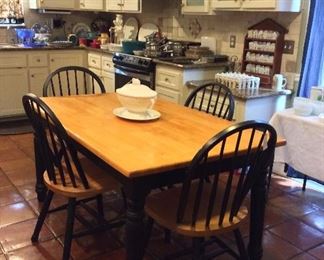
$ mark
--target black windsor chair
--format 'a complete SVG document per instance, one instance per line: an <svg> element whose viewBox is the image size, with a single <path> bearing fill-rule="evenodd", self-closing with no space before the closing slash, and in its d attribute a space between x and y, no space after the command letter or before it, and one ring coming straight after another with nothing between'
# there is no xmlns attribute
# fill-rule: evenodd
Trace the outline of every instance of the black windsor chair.
<svg viewBox="0 0 324 260"><path fill-rule="evenodd" d="M108 221L104 219L103 201L102 194L104 192L120 188L119 183L111 176L106 172L96 166L95 164L85 157L79 159L78 152L75 145L58 119L52 111L43 101L33 94L26 94L22 99L24 108L34 130L34 134L40 143L40 147L45 167L45 171L43 175L43 179L47 189L47 193L31 239L33 243L37 241L47 213L65 209L68 211L66 225L64 242L63 259L65 260L69 259L72 239L78 237L109 228L119 227L124 223L119 216ZM75 214L75 210L77 205L81 206L95 217L97 225L90 223L84 218ZM54 194L58 194L68 198L68 204L49 210L50 205ZM73 227L75 218L87 226L93 227L77 233L73 233ZM88 206L86 202L96 198L97 206L97 211Z"/></svg>
<svg viewBox="0 0 324 260"><path fill-rule="evenodd" d="M262 173L266 174L265 170L271 167L277 136L273 127L265 123L253 121L246 121L231 126L211 138L197 153L194 157L186 172L186 177L181 186L171 188L161 192L149 195L146 201L145 210L149 217L148 224L147 244L149 239L153 223L157 223L164 228L185 236L193 237L193 247L167 256L167 259L176 259L184 254L193 253L193 259L210 259L226 251L235 258L242 259L249 259L239 228L248 218L248 207L243 204L245 198ZM218 237L227 232L233 232L239 251L239 255ZM204 255L204 247L214 242L223 250ZM230 155L224 155L229 145L236 150ZM208 175L210 182L204 181ZM211 153L213 158L207 159Z"/></svg>

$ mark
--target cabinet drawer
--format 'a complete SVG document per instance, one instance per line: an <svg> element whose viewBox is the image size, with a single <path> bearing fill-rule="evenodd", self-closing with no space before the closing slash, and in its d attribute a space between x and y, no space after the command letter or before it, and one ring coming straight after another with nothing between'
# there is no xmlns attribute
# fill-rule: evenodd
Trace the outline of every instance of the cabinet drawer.
<svg viewBox="0 0 324 260"><path fill-rule="evenodd" d="M177 92L172 90L166 89L162 87L158 86L156 86L155 89L158 94L158 98L160 99L169 101L175 103L179 104L180 102L180 94Z"/></svg>
<svg viewBox="0 0 324 260"><path fill-rule="evenodd" d="M97 54L95 54L89 53L88 56L88 63L89 67L98 68L96 69L101 69L101 55Z"/></svg>
<svg viewBox="0 0 324 260"><path fill-rule="evenodd" d="M13 52L15 51L8 53L0 53L0 68L12 68L23 67L27 67L27 56L25 53Z"/></svg>
<svg viewBox="0 0 324 260"><path fill-rule="evenodd" d="M181 74L179 73L174 72L166 70L157 70L157 74L156 78L157 80L157 84L163 86L176 90L179 90L181 85Z"/></svg>
<svg viewBox="0 0 324 260"><path fill-rule="evenodd" d="M90 68L88 69L95 73L98 77L99 77L103 76L101 74L101 70L99 70L94 68Z"/></svg>
<svg viewBox="0 0 324 260"><path fill-rule="evenodd" d="M46 53L31 53L33 54L28 54L28 63L29 67L39 67L48 66L48 62L47 55Z"/></svg>
<svg viewBox="0 0 324 260"><path fill-rule="evenodd" d="M114 65L112 59L112 57L107 56L103 56L102 59L102 70L110 72L114 72Z"/></svg>

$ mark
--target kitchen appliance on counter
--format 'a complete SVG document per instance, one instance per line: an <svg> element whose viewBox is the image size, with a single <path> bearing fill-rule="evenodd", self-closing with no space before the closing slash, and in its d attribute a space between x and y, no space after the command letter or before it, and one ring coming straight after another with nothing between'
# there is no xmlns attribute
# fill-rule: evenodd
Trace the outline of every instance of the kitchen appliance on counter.
<svg viewBox="0 0 324 260"><path fill-rule="evenodd" d="M136 78L140 80L143 84L148 86L152 89L155 89L155 64L151 58L136 56L128 54L122 53L116 53L113 55L113 59L115 70L115 89L120 88L133 79L131 78Z"/></svg>

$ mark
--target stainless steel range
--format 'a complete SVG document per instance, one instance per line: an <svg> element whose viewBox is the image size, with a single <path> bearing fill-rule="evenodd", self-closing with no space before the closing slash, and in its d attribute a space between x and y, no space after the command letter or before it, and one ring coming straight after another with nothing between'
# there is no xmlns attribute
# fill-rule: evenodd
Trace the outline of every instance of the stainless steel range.
<svg viewBox="0 0 324 260"><path fill-rule="evenodd" d="M155 64L151 58L144 57L121 53L116 53L113 55L113 59L115 70L115 89L120 88L127 83L133 78L138 78L142 84L146 85L155 90Z"/></svg>

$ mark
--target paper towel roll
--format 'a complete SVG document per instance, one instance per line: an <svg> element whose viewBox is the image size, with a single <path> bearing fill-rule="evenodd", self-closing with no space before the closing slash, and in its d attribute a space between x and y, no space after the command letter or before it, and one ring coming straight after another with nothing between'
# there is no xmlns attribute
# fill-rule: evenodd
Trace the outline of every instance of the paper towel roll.
<svg viewBox="0 0 324 260"><path fill-rule="evenodd" d="M204 47L209 47L209 49L215 53L216 53L216 46L217 48L216 38L214 37L206 36L202 36L201 39L201 46Z"/></svg>

